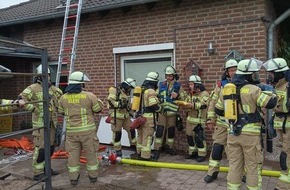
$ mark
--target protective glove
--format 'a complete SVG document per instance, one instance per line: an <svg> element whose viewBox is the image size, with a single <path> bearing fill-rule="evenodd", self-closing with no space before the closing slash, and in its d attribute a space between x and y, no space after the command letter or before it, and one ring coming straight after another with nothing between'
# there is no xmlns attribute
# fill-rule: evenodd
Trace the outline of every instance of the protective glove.
<svg viewBox="0 0 290 190"><path fill-rule="evenodd" d="M265 84L257 84L258 87L261 88L262 91L270 91L274 93L276 93L275 88L274 90L273 86Z"/></svg>

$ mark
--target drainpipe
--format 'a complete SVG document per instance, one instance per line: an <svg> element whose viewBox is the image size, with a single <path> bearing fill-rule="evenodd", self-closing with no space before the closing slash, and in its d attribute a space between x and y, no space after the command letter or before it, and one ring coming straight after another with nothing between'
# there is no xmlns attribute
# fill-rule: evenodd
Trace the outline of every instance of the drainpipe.
<svg viewBox="0 0 290 190"><path fill-rule="evenodd" d="M274 58L273 57L273 31L275 27L288 17L290 16L290 7L288 10L284 12L284 13L271 23L271 24L268 29L268 59Z"/></svg>

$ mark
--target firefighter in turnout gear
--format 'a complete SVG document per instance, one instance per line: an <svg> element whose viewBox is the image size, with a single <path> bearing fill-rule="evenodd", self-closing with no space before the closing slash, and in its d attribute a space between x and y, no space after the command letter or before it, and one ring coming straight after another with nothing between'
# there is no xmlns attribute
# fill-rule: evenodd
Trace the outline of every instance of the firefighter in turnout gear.
<svg viewBox="0 0 290 190"><path fill-rule="evenodd" d="M43 119L43 102L33 103L28 102L35 101L43 101L42 76L35 76L35 83L29 86L20 94L18 102L20 107L24 107L28 111L32 111L32 122L33 128L39 128L44 126ZM33 165L34 180L38 181L44 178L45 164L44 133L44 129L39 129L32 132L34 145L33 160L32 167ZM52 155L54 151L54 147L55 133L57 125L57 117L58 101L63 93L60 89L56 87L49 83L49 95L50 127L50 155ZM42 74L42 65L39 65L36 69L36 74ZM48 68L48 80L50 83L50 75L52 69ZM57 171L51 170L51 175L57 175L58 173Z"/></svg>
<svg viewBox="0 0 290 190"><path fill-rule="evenodd" d="M223 116L217 116L214 111L216 103L221 95L221 92L224 86L229 82L231 82L232 79L235 74L237 67L238 63L235 59L231 59L227 61L226 62L224 68L225 70L221 78L221 81L218 81L216 86L214 90L211 94L211 100L209 104L207 115L207 127L211 129L214 128L213 137L213 144L210 156L209 163L209 169L206 177L204 178L205 182L210 183L214 181L217 177L218 173L219 173L220 161L222 159L223 153L226 150L227 134L228 125L225 120Z"/></svg>
<svg viewBox="0 0 290 190"><path fill-rule="evenodd" d="M162 146L165 145L165 152L171 155L177 154L173 148L175 134L176 120L177 115L179 107L174 102L175 100L182 99L186 96L182 89L181 85L178 81L179 77L175 70L172 66L168 65L165 69L165 76L166 80L159 83L158 96L159 97L164 110L164 112L158 114L158 118L155 135L154 144L154 151L155 157L159 158L159 152ZM165 142L162 141L165 140Z"/></svg>
<svg viewBox="0 0 290 190"><path fill-rule="evenodd" d="M66 132L65 147L69 155L67 164L68 168L69 178L72 185L77 185L80 174L80 158L82 150L84 151L87 159L86 167L89 179L90 179L91 183L95 183L97 180L99 163L98 162L98 157L97 153L99 146L99 141L96 135L97 131L97 128L94 116L94 114L102 111L103 105L102 101L96 97L93 93L82 90L86 81L90 81L88 77L84 73L79 71L74 71L69 77L69 84L65 90L65 94L61 98L59 102L59 112L65 115L66 123Z"/></svg>
<svg viewBox="0 0 290 190"><path fill-rule="evenodd" d="M187 142L189 147L188 151L188 155L185 156L186 159L196 159L197 162L201 162L205 160L207 149L205 138L205 130L204 130L206 118L207 109L209 102L209 95L202 83L201 78L197 75L190 76L188 81L190 90L189 94L186 98L186 100L189 104L186 105L187 111L188 111L186 123L186 128Z"/></svg>
<svg viewBox="0 0 290 190"><path fill-rule="evenodd" d="M275 190L283 190L290 189L290 170L289 172L290 164L290 116L289 112L290 106L290 91L289 87L290 75L290 71L286 61L282 58L275 58L269 60L265 63L263 65L268 73L267 76L267 81L272 84L274 84L276 92L278 97L278 101L277 105L274 110L275 114L274 115L274 122L273 120L274 127L281 138L282 148L280 155L280 161L281 173Z"/></svg>
<svg viewBox="0 0 290 190"><path fill-rule="evenodd" d="M116 152L117 156L121 157L122 156L121 145L122 127L123 128L127 131L129 139L131 146L136 144L136 134L135 129L130 129L130 126L132 122L131 120L130 111L131 103L130 98L131 100L130 94L132 90L136 87L136 82L135 80L131 78L127 78L126 80L121 83L118 87L110 87L109 90L109 94L107 100L108 100L109 112L111 120L110 122L111 124L111 128L113 135L111 136L113 136L112 140L114 149Z"/></svg>
<svg viewBox="0 0 290 190"><path fill-rule="evenodd" d="M161 111L162 109L156 91L158 87L159 74L156 72L148 72L147 76L142 85L143 90L142 91L142 98L141 102L142 108L142 112L141 116L145 118L146 118L146 123L137 128L138 135L137 140L137 154L139 155L139 159L144 160L150 160L151 158L151 147L154 131L154 129L156 125L156 113ZM153 160L157 160L153 155Z"/></svg>
<svg viewBox="0 0 290 190"><path fill-rule="evenodd" d="M260 108L264 108L271 109L275 107L277 103L277 99L273 87L264 84L260 84L259 75L259 71L263 63L255 59L246 59L239 62L236 73L232 80L232 83L227 84L222 91L222 96L220 96L215 108L215 113L220 116L225 116L225 119L230 118L235 118L236 115L236 120L229 119L229 131L227 139L227 152L229 163L229 171L227 177L227 190L236 190L241 189L242 176L246 170L246 184L248 189L261 189L262 185L262 178L261 174L263 159L263 152L261 142L261 117L259 111ZM235 106L231 106L231 110L225 105L226 101L232 101L231 105L232 105L236 102ZM231 94L225 91L225 89L231 90L236 93Z"/></svg>

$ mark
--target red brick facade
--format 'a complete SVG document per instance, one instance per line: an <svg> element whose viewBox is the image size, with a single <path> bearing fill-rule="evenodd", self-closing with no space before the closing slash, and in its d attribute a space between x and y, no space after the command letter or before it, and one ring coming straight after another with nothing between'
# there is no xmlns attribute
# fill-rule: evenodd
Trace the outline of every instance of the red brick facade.
<svg viewBox="0 0 290 190"><path fill-rule="evenodd" d="M267 28L269 23L264 22L261 18L266 16L272 18L271 5L268 0L185 0L176 6L173 1L158 1L153 9L149 9L144 5L132 7L131 11L123 13L121 9L110 10L109 14L103 17L98 13L93 13L82 16L80 25L77 49L77 57L75 65L75 70L81 69L89 73L92 82L87 84L87 89L93 92L100 98L105 101L107 94L108 87L114 85L114 63L113 48L120 47L166 43L175 43L176 47L176 69L180 75L180 79L186 90L185 75L183 69L191 59L198 63L203 69L201 77L208 91L212 90L217 79L219 79L223 71L224 57L232 50L237 50L246 58L253 56L262 60L267 60ZM50 22L42 22L27 24L24 25L24 41L39 47L47 48L51 60L57 61L61 38L63 19L57 19ZM177 134L176 148L181 149L185 149L186 142L185 138L184 131ZM207 50L207 46L211 40L216 50L215 55L208 55ZM24 82L18 80L17 85L22 87L13 89L19 93L21 89L25 87ZM207 135L210 143L211 135L208 131ZM118 55L117 64L120 65L119 60L121 55ZM118 73L118 84L120 81L120 73ZM106 115L107 109L101 114ZM1 90L4 84L1 83Z"/></svg>

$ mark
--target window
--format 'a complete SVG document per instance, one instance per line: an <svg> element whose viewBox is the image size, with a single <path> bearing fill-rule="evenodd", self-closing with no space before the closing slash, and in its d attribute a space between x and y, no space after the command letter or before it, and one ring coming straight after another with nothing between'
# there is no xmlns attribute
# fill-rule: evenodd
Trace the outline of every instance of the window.
<svg viewBox="0 0 290 190"><path fill-rule="evenodd" d="M121 62L122 70L121 74L122 80L124 80L129 77L135 79L137 83L137 85L142 85L143 81L145 80L146 76L149 72L154 71L159 73L159 80L162 81L165 79L164 70L167 65L172 65L172 55L173 54L170 53L166 54L157 54L138 56L125 56L121 58Z"/></svg>

